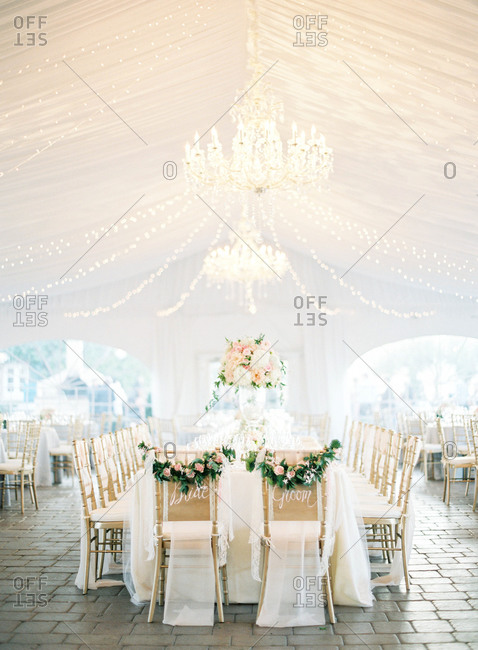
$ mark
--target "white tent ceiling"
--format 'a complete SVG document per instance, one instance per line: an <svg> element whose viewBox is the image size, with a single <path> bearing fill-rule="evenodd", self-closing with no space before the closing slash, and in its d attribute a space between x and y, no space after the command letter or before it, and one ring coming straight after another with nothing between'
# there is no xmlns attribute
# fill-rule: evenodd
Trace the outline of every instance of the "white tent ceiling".
<svg viewBox="0 0 478 650"><path fill-rule="evenodd" d="M3 3L1 9L1 187L0 294L2 298L33 288L55 294L68 294L111 282L146 277L190 238L178 261L207 249L220 220L187 191L181 164L185 142L197 131L202 133L227 111L248 80L246 65L246 4L241 0L51 1ZM286 197L278 198L277 231L284 246L309 258L312 247L323 261L343 273L424 194L423 198L347 276L357 286L361 274L388 279L404 286L431 285L446 292L475 296L478 192L476 107L478 71L478 2L470 0L367 1L351 0L320 3L320 13L328 15L328 46L295 48L294 15L317 14L316 2L258 0L260 42L265 66L277 62L267 77L285 105L284 138L293 119L307 130L315 122L334 151L335 168L328 193L309 193L300 204ZM46 15L47 46L16 47L15 16ZM227 114L216 124L223 143L228 142L234 130ZM161 174L167 160L178 162L178 178L168 181ZM142 196L141 200L89 251L89 247ZM444 163L456 164L456 178L449 180L444 177ZM219 197L213 205L221 215L224 208Z"/></svg>

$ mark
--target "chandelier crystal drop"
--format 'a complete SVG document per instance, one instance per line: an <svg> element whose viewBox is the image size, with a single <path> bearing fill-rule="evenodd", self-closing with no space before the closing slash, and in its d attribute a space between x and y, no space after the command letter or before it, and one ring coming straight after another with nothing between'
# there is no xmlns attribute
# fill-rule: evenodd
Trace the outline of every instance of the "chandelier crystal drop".
<svg viewBox="0 0 478 650"><path fill-rule="evenodd" d="M332 150L326 146L325 139L313 125L309 137L293 123L290 137L284 145L277 123L283 121L283 104L273 95L264 67L259 63L257 29L257 14L255 3L250 3L248 39L249 62L248 66L252 71L252 79L230 112L233 120L236 124L236 133L233 139L231 156L225 155L216 128L211 128L211 139L206 151L201 147L199 134L196 133L193 146L187 144L184 162L186 177L195 189L210 187L216 190L238 190L262 193L268 190L292 190L304 185L313 185L319 189L332 171Z"/></svg>

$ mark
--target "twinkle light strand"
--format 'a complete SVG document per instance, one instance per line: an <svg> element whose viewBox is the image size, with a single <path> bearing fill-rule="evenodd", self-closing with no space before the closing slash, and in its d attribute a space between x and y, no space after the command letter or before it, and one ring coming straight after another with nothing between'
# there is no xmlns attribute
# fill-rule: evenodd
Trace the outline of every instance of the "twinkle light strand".
<svg viewBox="0 0 478 650"><path fill-rule="evenodd" d="M168 215L167 219L158 226L154 226L143 233L142 237L136 236L133 241L121 250L119 250L96 262L85 269L80 266L73 276L66 276L60 280L49 283L40 288L34 286L22 292L15 292L19 295L34 294L44 294L50 289L57 286L61 286L79 279L93 272L97 271L106 265L115 262L122 256L137 248L139 243L145 239L147 240L151 239L151 233L161 232L171 223L180 217L192 203L192 199L189 199L183 207L173 215ZM110 232L113 232L118 229L120 225L127 229L129 224L124 221L136 221L135 216L127 216ZM0 297L0 302L9 302L13 299L11 295ZM94 239L99 239L99 232L93 231L95 235ZM27 255L27 259L32 262L37 260ZM67 249L71 244L67 242L63 244ZM155 215L157 211L150 209L147 210ZM19 266L23 266L23 260L20 260ZM62 254L62 249L58 249L58 254ZM108 232L105 236L106 238L111 234ZM91 240L89 238L86 243L89 244ZM5 268L2 264L0 268ZM100 229L104 231L105 227ZM141 216L145 217L146 213ZM49 254L51 256L51 250Z"/></svg>
<svg viewBox="0 0 478 650"><path fill-rule="evenodd" d="M30 263L37 263L43 259L63 255L66 249L77 243L77 237L69 240L64 237L49 239L37 243L11 246L3 251L3 256L0 260L0 270L6 270L20 266L25 266ZM142 208L124 216L117 225L104 235L106 239L120 230L128 230L131 225L137 223L140 219L145 220L155 218L157 214L163 212L169 207L180 201L182 205L176 213L168 215L165 222L158 225L153 225L147 233L155 233L160 229L164 230L167 225L181 217L192 204L192 199L188 190L169 199L146 209ZM85 239L84 245L88 246L98 239L108 230L109 226L102 226L82 233ZM118 251L110 255L116 257L122 253ZM77 278L81 274L78 269ZM124 248L123 253L128 252Z"/></svg>
<svg viewBox="0 0 478 650"><path fill-rule="evenodd" d="M355 286L340 278L337 271L319 258L316 251L312 247L309 251L312 257L321 268L329 273L336 282L341 286L349 290L352 295L357 297L364 304L377 310L386 315L392 315L396 317L405 319L429 317L435 315L435 311L424 311L420 312L416 311L402 312L385 307L376 301L365 298L360 291ZM293 225L287 218L283 218L284 222L294 231ZM304 238L294 233L299 242L304 243Z"/></svg>
<svg viewBox="0 0 478 650"><path fill-rule="evenodd" d="M203 264L200 270L190 284L188 290L182 293L178 301L172 306L158 311L157 314L160 317L167 317L179 310L190 297L205 274L205 268ZM210 253L219 240L221 234L224 227L222 222L218 227L215 235L208 248L207 254Z"/></svg>
<svg viewBox="0 0 478 650"><path fill-rule="evenodd" d="M201 220L198 226L194 228L188 237L178 248L174 250L174 254L167 257L165 263L159 267L156 271L150 273L149 276L142 281L133 289L129 291L121 298L110 305L99 307L92 310L81 310L73 312L65 312L64 315L67 318L89 317L96 316L101 313L107 313L122 306L134 296L139 294L149 285L158 279L169 266L169 263L176 260L178 255L182 253L193 240L198 233L204 226L210 217L206 215Z"/></svg>
<svg viewBox="0 0 478 650"><path fill-rule="evenodd" d="M109 100L110 105L121 101L119 94L126 99L130 98L133 85L141 81L147 70L155 75L159 58L168 63L170 59L172 42L160 49L160 44L151 39L148 30L152 30L156 33L159 26L163 27L163 21L156 20L115 35L103 42L99 41L69 54L63 54L61 59L73 62L90 56L94 57L96 69L107 69L101 58L107 55L111 57L113 50L117 49L114 62L108 62L108 66L121 66L123 73L121 79L124 88L117 88L117 82L108 83L108 89L113 90L116 96ZM199 34L201 29L208 27L208 22L204 22L205 13L211 10L212 6L196 0L195 6L185 7L176 14L168 14L162 17L164 21L183 26L182 37L190 39L194 35L190 28L193 25ZM0 84L16 79L18 75L41 74L47 73L61 65L58 61L51 61L50 57L44 57L33 65L29 64L17 69L10 68L4 72L4 78L0 80ZM48 143L37 147L33 144L35 151L9 169L0 172L0 177L13 171L19 171L21 167L47 150L64 138L72 131L76 131L85 123L93 120L92 115L47 141ZM28 105L23 104L17 109L0 114L0 119L5 120L32 109L37 104L32 102ZM42 105L55 100L61 93L56 89L50 97L43 95L36 101ZM94 111L93 116L106 111L103 107ZM125 41L129 39L129 47L125 55ZM23 140L35 140L33 136L23 136ZM10 140L7 146L13 146L16 141ZM174 45L174 49L181 50L182 45ZM72 81L68 87L73 87L76 82ZM138 51L139 43L143 48ZM125 62L128 74L125 73ZM82 104L87 107L87 101ZM42 128L39 135L42 137Z"/></svg>
<svg viewBox="0 0 478 650"><path fill-rule="evenodd" d="M311 208L311 199L306 200L304 193L300 198L302 205L299 209L300 213L315 224L333 236L338 242L345 239L336 231L339 230L343 233L352 233L359 239L365 242L365 249L375 244L373 256L377 255L380 251L385 257L394 252L401 255L398 266L388 266L390 270L412 284L416 284L440 294L445 293L442 288L436 286L425 278L415 277L400 267L400 260L403 264L412 256L417 260L419 270L428 273L451 278L462 283L474 286L477 269L466 259L460 262L456 262L449 259L446 253L442 254L412 245L403 239L382 237L380 242L376 243L381 234L373 227L370 233L367 228L349 219L343 220L337 215L325 214L321 206L316 206L321 217L317 216ZM455 291L455 296L463 300L468 299L478 302L478 298L472 295L467 295ZM350 248L361 255L364 251L353 243ZM458 277L457 272L463 272L471 277ZM374 263L379 264L380 260L377 256ZM294 199L294 209L297 210L297 203ZM279 209L280 216L284 217L284 213ZM303 237L300 239L305 243L307 238ZM293 200L291 196L287 196L288 200ZM294 228L297 237L298 228ZM365 259L370 259L369 254Z"/></svg>

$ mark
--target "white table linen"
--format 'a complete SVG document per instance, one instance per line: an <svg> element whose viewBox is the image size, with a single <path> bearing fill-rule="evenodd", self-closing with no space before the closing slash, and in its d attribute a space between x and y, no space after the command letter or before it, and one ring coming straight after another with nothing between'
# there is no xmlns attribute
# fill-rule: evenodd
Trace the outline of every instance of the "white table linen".
<svg viewBox="0 0 478 650"><path fill-rule="evenodd" d="M373 599L371 592L368 558L361 541L351 494L352 488L344 470L340 468L337 473L335 502L331 505L333 516L334 541L331 548L332 578L332 587L334 591L334 601L338 604L362 606L371 606ZM231 471L231 494L229 506L233 513L234 539L230 542L227 558L230 603L258 603L260 583L254 580L251 571L251 548L249 542L250 531L255 529L252 513L254 498L253 490L257 483L257 473L250 474L241 468ZM131 593L133 603L148 602L151 597L154 563L153 531L154 519L154 480L151 474L146 474L134 484L128 525L130 538L127 544L124 581ZM257 528L252 534L256 539L260 532Z"/></svg>
<svg viewBox="0 0 478 650"><path fill-rule="evenodd" d="M0 463L6 462L8 460L6 450L3 441L0 436ZM10 490L6 488L4 501L2 505L5 506L9 506L11 503ZM6 481L6 485L8 485L9 478L6 474L1 476L0 486L3 490L3 481Z"/></svg>
<svg viewBox="0 0 478 650"><path fill-rule="evenodd" d="M57 432L53 427L41 426L38 450L37 463L35 475L36 484L37 486L46 487L52 486L52 472L51 465L50 450L60 446L61 442Z"/></svg>

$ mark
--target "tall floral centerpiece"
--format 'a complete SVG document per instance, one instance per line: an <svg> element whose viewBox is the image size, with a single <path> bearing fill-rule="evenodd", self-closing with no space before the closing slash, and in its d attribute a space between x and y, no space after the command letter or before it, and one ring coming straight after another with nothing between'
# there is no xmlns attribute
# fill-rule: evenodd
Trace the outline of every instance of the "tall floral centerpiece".
<svg viewBox="0 0 478 650"><path fill-rule="evenodd" d="M219 374L215 384L214 399L218 400L217 391L221 384L227 386L235 386L239 394L239 406L242 416L247 423L252 424L257 423L263 416L266 395L265 390L284 386L282 380L285 373L285 368L283 363L272 347L271 343L262 334L257 338L247 337L231 341L227 339L227 347L221 362Z"/></svg>

